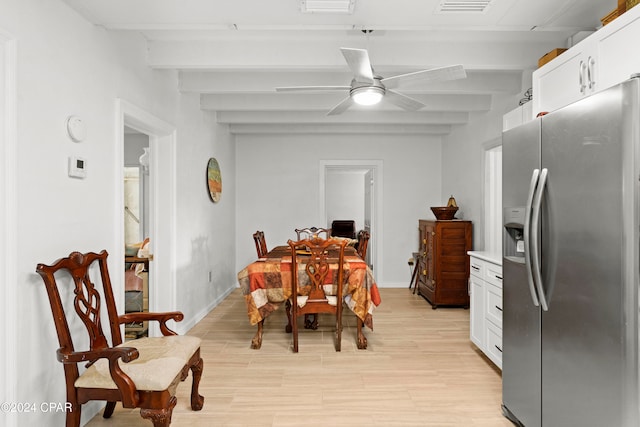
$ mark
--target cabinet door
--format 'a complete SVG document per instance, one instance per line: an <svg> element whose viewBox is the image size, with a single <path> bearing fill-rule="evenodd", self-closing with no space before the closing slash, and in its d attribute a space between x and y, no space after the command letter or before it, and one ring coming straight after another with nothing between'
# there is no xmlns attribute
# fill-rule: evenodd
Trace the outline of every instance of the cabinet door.
<svg viewBox="0 0 640 427"><path fill-rule="evenodd" d="M484 288L483 281L475 275L470 275L469 281L470 295L470 339L477 347L484 351L485 347L485 333Z"/></svg>
<svg viewBox="0 0 640 427"><path fill-rule="evenodd" d="M534 117L541 112L550 112L569 104L593 92L596 87L589 88L589 60L593 59L592 50L593 43L588 38L562 54L533 73L533 106L532 113ZM598 64L594 59L590 66L592 70Z"/></svg>
<svg viewBox="0 0 640 427"><path fill-rule="evenodd" d="M436 271L434 262L435 262L436 241L435 236L435 223L426 223L425 228L425 237L426 241L425 250L426 255L425 260L425 283L430 289L435 290L435 275Z"/></svg>
<svg viewBox="0 0 640 427"><path fill-rule="evenodd" d="M597 67L594 79L598 91L615 85L629 79L632 74L640 72L640 58L636 41L640 38L640 9L628 11L610 25L618 24L610 29L605 27L596 44L597 56Z"/></svg>

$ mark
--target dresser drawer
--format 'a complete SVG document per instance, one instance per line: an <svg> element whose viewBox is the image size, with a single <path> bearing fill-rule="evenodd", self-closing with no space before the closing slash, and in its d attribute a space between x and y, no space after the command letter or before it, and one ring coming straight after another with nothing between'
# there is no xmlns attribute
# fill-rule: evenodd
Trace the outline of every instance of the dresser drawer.
<svg viewBox="0 0 640 427"><path fill-rule="evenodd" d="M502 330L498 328L490 322L487 322L486 350L485 352L490 359L502 370Z"/></svg>
<svg viewBox="0 0 640 427"><path fill-rule="evenodd" d="M484 279L485 271L485 264L482 260L472 257L470 257L470 274L477 277L481 279Z"/></svg>
<svg viewBox="0 0 640 427"><path fill-rule="evenodd" d="M493 322L497 327L502 328L502 311L503 307L502 292L501 288L487 282L485 286L486 292L485 296L486 308L486 312L485 310L487 320Z"/></svg>

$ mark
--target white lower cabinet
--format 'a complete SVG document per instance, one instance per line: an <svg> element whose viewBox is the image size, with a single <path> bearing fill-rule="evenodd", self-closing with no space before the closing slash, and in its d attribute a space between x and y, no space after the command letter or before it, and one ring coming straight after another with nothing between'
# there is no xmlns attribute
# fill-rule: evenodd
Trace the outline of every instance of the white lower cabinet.
<svg viewBox="0 0 640 427"><path fill-rule="evenodd" d="M502 269L499 257L485 254L481 252L470 251L470 277L469 281L470 303L470 339L498 368L502 369Z"/></svg>

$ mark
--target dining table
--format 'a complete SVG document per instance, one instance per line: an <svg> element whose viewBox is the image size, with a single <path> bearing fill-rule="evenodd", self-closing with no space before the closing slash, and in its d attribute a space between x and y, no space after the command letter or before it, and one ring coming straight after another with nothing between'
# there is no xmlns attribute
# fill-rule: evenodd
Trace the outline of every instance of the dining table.
<svg viewBox="0 0 640 427"><path fill-rule="evenodd" d="M249 264L237 274L237 278L246 303L249 320L252 325L257 325L258 330L251 343L251 348L260 349L262 342L262 333L264 320L290 298L292 292L291 279L292 265L291 248L287 246L275 246L264 256ZM367 341L363 331L363 324L373 331L373 311L381 302L380 294L371 269L352 246L346 246L344 257L344 272L343 295L344 303L357 316L357 334L356 341L358 349L367 349ZM338 265L338 252L330 250L328 254L330 269L336 269ZM296 273L300 276L306 274L304 257L296 257L299 261ZM285 328L289 332L291 327Z"/></svg>

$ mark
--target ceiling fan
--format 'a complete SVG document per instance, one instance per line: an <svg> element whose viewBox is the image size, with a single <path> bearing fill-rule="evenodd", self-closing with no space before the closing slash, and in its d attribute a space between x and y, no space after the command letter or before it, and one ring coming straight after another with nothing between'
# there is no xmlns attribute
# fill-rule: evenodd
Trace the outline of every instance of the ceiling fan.
<svg viewBox="0 0 640 427"><path fill-rule="evenodd" d="M349 86L309 86L277 87L276 91L282 92L291 91L325 91L348 90L350 95L329 111L326 115L339 115L355 104L364 105L375 105L384 98L388 101L406 110L415 111L425 106L422 102L393 90L401 83L416 81L442 81L466 78L466 73L462 65L455 65L425 70L383 78L374 72L369 59L368 51L364 49L348 48L341 48L342 53L354 76Z"/></svg>

